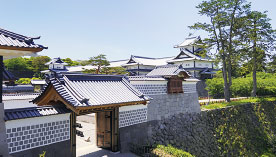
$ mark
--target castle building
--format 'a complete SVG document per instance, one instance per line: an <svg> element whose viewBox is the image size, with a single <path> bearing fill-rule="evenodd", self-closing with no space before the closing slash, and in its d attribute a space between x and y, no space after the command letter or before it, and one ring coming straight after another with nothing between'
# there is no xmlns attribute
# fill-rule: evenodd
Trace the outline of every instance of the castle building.
<svg viewBox="0 0 276 157"><path fill-rule="evenodd" d="M180 49L180 53L176 56L172 57L154 58L146 57L131 55L130 60L113 61L110 66L121 66L125 68L130 74L130 76L137 76L146 75L156 67L170 64L177 65L182 65L183 68L192 76L199 79L205 79L212 78L215 73L216 69L214 69L214 65L213 62L214 62L210 57L206 56L204 57L200 56L200 53L205 50L204 49L199 47L201 46L197 43L201 40L199 36L197 37L186 38L185 41L180 44L175 46L174 48L178 48Z"/></svg>

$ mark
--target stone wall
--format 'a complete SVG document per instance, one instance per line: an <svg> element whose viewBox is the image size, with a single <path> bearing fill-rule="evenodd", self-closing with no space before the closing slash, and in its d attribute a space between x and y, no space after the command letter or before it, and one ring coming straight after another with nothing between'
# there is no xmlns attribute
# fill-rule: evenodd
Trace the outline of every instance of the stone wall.
<svg viewBox="0 0 276 157"><path fill-rule="evenodd" d="M196 87L198 94L199 97L208 97L208 91L205 89L207 85L206 86L205 80L200 80L202 81L197 82Z"/></svg>
<svg viewBox="0 0 276 157"><path fill-rule="evenodd" d="M145 123L137 124L125 127L119 128L120 138L120 148L121 152L126 152L130 150L130 143L142 144L147 142L152 136L153 130L153 126L157 125L159 121L166 119L176 114L185 113L200 113L200 106L198 102L198 97L197 93L181 93L179 94L174 94L152 95L150 96L152 99L148 105L147 112L147 122Z"/></svg>
<svg viewBox="0 0 276 157"><path fill-rule="evenodd" d="M156 95L151 95L152 100L150 100L150 104L148 106L148 121L159 120L170 117L170 116L181 113L198 113L202 110L200 110L200 106L198 101L198 97L197 93L182 93L178 94L174 94Z"/></svg>
<svg viewBox="0 0 276 157"><path fill-rule="evenodd" d="M270 147L269 143L271 138L276 132L276 110L275 103L263 103L261 104L248 104L216 110L206 111L196 114L183 114L181 113L159 121L151 125L151 136L147 137L148 141L143 144L161 144L166 145L170 144L175 147L182 149L198 157L215 156L259 156Z"/></svg>

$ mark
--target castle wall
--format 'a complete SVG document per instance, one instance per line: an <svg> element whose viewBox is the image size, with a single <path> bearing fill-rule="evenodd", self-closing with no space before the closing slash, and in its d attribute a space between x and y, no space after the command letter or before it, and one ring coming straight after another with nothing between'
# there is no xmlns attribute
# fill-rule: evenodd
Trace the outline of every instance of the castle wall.
<svg viewBox="0 0 276 157"><path fill-rule="evenodd" d="M177 114L185 114L200 113L200 106L198 100L198 95L196 89L196 82L183 82L183 87L184 93L166 94L166 88L163 83L157 84L143 84L145 85L137 84L133 84L136 88L152 98L147 106L147 121L145 122L127 126L125 127L120 127L119 131L120 135L120 148L121 152L128 152L131 148L132 143L138 144L142 144L147 143L148 139L152 139L153 130L153 126L159 123L160 121Z"/></svg>

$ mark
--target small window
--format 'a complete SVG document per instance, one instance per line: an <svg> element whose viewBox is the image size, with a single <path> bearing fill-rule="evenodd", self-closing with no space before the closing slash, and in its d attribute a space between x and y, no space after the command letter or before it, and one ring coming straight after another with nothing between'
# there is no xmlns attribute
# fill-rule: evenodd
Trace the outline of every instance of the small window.
<svg viewBox="0 0 276 157"><path fill-rule="evenodd" d="M168 93L183 93L182 81L183 80L178 77L172 77L174 78L170 78L170 81L169 79L167 87Z"/></svg>

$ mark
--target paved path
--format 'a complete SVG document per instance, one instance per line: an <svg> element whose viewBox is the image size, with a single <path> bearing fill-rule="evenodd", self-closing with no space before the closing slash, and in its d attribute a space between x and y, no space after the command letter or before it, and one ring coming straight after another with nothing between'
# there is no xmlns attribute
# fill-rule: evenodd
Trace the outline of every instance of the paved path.
<svg viewBox="0 0 276 157"><path fill-rule="evenodd" d="M199 100L200 105L201 104L205 104L209 102L225 102L225 99L209 99L211 100L207 99L202 99L204 100ZM247 97L240 97L238 98L231 98L231 101L235 101L249 98Z"/></svg>
<svg viewBox="0 0 276 157"><path fill-rule="evenodd" d="M77 149L77 156L80 157L137 157L137 156L131 153L124 153L114 152L116 153L103 149L99 148L94 145L92 146L88 146Z"/></svg>
<svg viewBox="0 0 276 157"><path fill-rule="evenodd" d="M82 126L82 128L77 128L78 130L83 132L84 136L84 137L77 136L76 140L76 144L77 150L76 148L76 153L78 157L137 157L137 156L131 153L122 153L116 152L116 153L103 149L97 147L96 144L95 136L96 132L94 115L87 115L87 117L83 116L79 117L77 117L77 123L80 123ZM90 141L87 141L87 140L90 136Z"/></svg>

